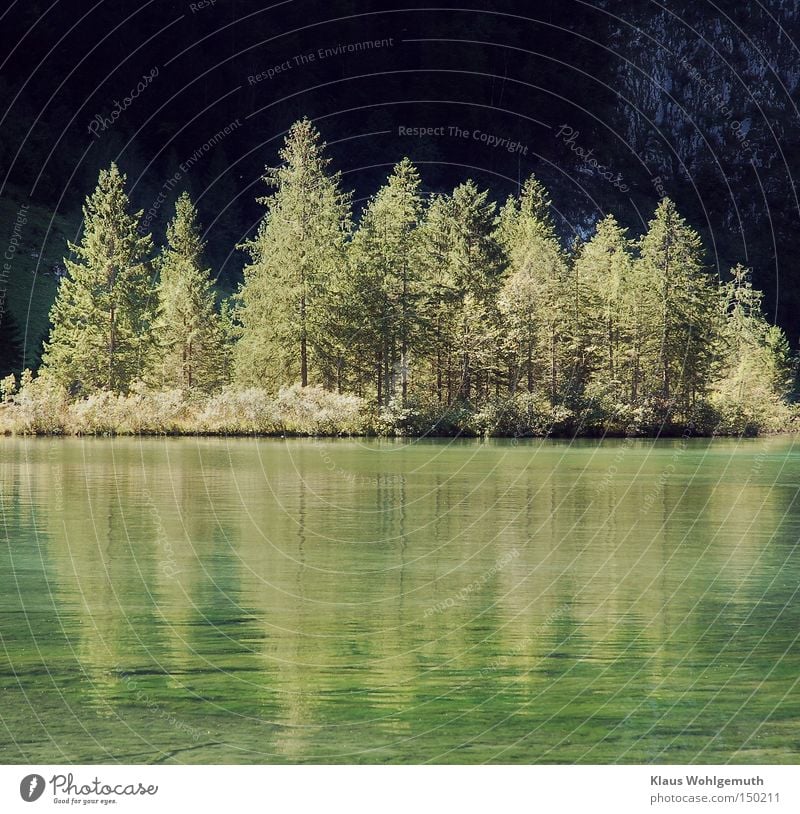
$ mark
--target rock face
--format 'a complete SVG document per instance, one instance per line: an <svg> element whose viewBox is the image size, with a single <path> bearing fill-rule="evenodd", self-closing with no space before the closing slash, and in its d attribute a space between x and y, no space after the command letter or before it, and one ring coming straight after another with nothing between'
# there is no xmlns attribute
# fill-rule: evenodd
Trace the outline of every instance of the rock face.
<svg viewBox="0 0 800 814"><path fill-rule="evenodd" d="M786 114L797 113L792 100L800 78L800 55L790 36L797 33L799 2L776 2L771 10L755 4L743 4L736 18L721 14L709 15L709 6L688 4L680 16L671 10L662 10L633 21L635 28L618 28L612 35L612 43L626 60L618 70L621 91L629 100L625 132L632 146L661 171L673 174L698 170L705 164L714 164L714 155L737 169L752 164L761 170L784 165L782 142L787 134ZM668 146L675 150L670 156Z"/></svg>
<svg viewBox="0 0 800 814"><path fill-rule="evenodd" d="M800 57L800 0L765 0L759 3L672 2L631 4L608 1L595 4L606 16L609 47L617 54L606 79L618 94L615 121L629 148L617 151L619 161L629 167L642 163L647 172L662 179L664 191L677 199L703 231L721 272L736 259L755 267L758 282L766 291L769 304L795 339L800 328L796 315L800 277L795 269L793 244L798 226L798 198L793 179L798 168Z"/></svg>

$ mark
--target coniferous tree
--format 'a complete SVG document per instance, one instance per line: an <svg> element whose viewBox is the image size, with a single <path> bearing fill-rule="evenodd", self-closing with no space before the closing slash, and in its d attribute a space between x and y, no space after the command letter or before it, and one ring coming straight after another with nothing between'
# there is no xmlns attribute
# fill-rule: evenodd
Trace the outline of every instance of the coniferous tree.
<svg viewBox="0 0 800 814"><path fill-rule="evenodd" d="M792 384L792 368L788 342L780 328L769 324L762 313L762 292L752 288L749 270L738 264L731 272L731 280L720 289L725 319L721 337L721 374L714 384L711 399L720 411L723 422L727 421L740 431L746 431L750 425L768 426L781 419Z"/></svg>
<svg viewBox="0 0 800 814"><path fill-rule="evenodd" d="M638 305L646 294L637 283L634 271L633 243L627 236L627 230L619 226L615 218L609 215L598 223L591 239L581 246L574 263L574 275L581 293L578 314L579 327L588 388L592 395L605 397L608 405L630 403L637 362L637 325Z"/></svg>
<svg viewBox="0 0 800 814"><path fill-rule="evenodd" d="M83 235L79 245L68 244L76 259L65 258L67 274L61 281L50 316L52 328L43 356L43 370L76 393L102 389L124 393L135 379L143 375L152 362L153 341L152 322L156 306L148 257L152 248L151 236L138 234L137 228L142 212L131 214L125 188L125 177L113 162L110 168L100 172L97 188L87 199L84 209Z"/></svg>
<svg viewBox="0 0 800 814"><path fill-rule="evenodd" d="M517 196L509 196L499 215L497 223L497 237L504 246L513 246L517 241L520 229L524 224L535 223L547 238L557 239L555 224L552 217L552 201L545 187L534 174L526 179Z"/></svg>
<svg viewBox="0 0 800 814"><path fill-rule="evenodd" d="M513 394L521 384L528 392L541 391L555 404L559 393L559 375L566 362L565 355L569 322L568 285L568 270L565 257L558 241L549 211L550 202L544 189L534 176L524 184L518 199L512 198L505 204L498 220L497 234L507 259L507 271L499 297L499 304L504 320L509 372L509 389Z"/></svg>
<svg viewBox="0 0 800 814"><path fill-rule="evenodd" d="M159 310L155 330L160 353L159 378L161 384L190 391L195 390L209 392L219 387L225 381L224 342L219 316L215 309L216 298L210 273L201 263L204 246L197 222L197 211L188 194L184 191L178 198L173 219L167 226L167 244L158 260L160 279L158 289Z"/></svg>
<svg viewBox="0 0 800 814"><path fill-rule="evenodd" d="M502 268L502 253L495 236L495 204L488 200L488 191L480 192L473 182L469 181L456 187L451 195L438 205L433 217L438 219L439 239L443 239L445 249L443 274L439 283L439 308L453 305L451 318L443 321L450 352L447 364L452 396L464 401L480 402L488 396L497 376L500 341L500 330L497 298Z"/></svg>
<svg viewBox="0 0 800 814"><path fill-rule="evenodd" d="M411 354L418 346L420 335L420 288L417 228L422 208L419 173L407 157L395 167L387 182L368 204L349 248L350 270L348 286L352 308L345 333L345 343L365 358L374 357L374 377L378 404L388 404L399 390L402 403L407 401Z"/></svg>
<svg viewBox="0 0 800 814"><path fill-rule="evenodd" d="M223 347L221 356L223 367L223 382L230 382L234 376L234 361L237 344L241 336L241 324L238 317L239 313L235 294L222 300L220 307L219 318Z"/></svg>
<svg viewBox="0 0 800 814"><path fill-rule="evenodd" d="M241 323L241 336L236 348L235 368L237 381L247 384L261 384L273 389L278 385L299 381L303 387L313 380L328 385L334 383L338 361L330 340L330 292L344 263L346 239L350 229L349 196L340 192L340 174L330 175L327 168L330 162L319 134L307 118L292 126L280 154L282 163L277 169L267 169L264 180L276 190L262 201L268 208L255 239L246 245L252 261L244 270L244 282L239 295L239 319Z"/></svg>
<svg viewBox="0 0 800 814"><path fill-rule="evenodd" d="M451 362L452 350L451 337L455 332L459 294L452 284L449 267L451 218L449 197L444 195L436 195L430 201L418 230L423 296L420 304L426 349L417 364L417 384L425 390L424 395L431 394L437 406L449 403L453 397L452 367Z"/></svg>
<svg viewBox="0 0 800 814"><path fill-rule="evenodd" d="M649 365L645 373L648 378L646 386L649 397L657 399L666 413L686 414L705 390L714 370L718 345L719 311L710 278L703 267L703 252L700 238L678 213L673 202L665 197L660 203L640 243L640 269L644 282L654 293L651 312L641 316L654 329L648 338Z"/></svg>

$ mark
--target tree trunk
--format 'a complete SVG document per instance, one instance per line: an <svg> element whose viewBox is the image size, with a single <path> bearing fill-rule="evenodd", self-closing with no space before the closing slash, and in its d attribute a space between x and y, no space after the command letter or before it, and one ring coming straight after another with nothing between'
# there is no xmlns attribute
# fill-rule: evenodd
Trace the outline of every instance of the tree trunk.
<svg viewBox="0 0 800 814"><path fill-rule="evenodd" d="M460 395L465 401L469 401L471 394L471 361L469 351L465 349L462 354L461 365L461 378ZM465 348L469 346L470 338L469 326L465 315L462 325L462 338ZM461 305L465 308L467 306Z"/></svg>
<svg viewBox="0 0 800 814"><path fill-rule="evenodd" d="M669 237L665 246L665 259L663 273L662 306L662 326L661 349L660 353L662 369L662 392L664 401L668 403L670 396L670 378L669 363L667 351L668 316L669 302L670 244Z"/></svg>
<svg viewBox="0 0 800 814"><path fill-rule="evenodd" d="M385 334L384 338L383 363L384 389L384 398L388 406L394 393L393 371L394 355L388 338Z"/></svg>
<svg viewBox="0 0 800 814"><path fill-rule="evenodd" d="M114 383L114 357L116 349L115 322L115 307L112 305L110 309L109 320L109 347L108 370L108 386L109 390L115 390Z"/></svg>
<svg viewBox="0 0 800 814"><path fill-rule="evenodd" d="M436 337L436 376L437 402L440 406L443 402L443 387L442 364L441 341L441 326L439 321L437 318Z"/></svg>
<svg viewBox="0 0 800 814"><path fill-rule="evenodd" d="M533 393L533 347L532 349L533 342L529 337L527 344L527 388L529 393Z"/></svg>
<svg viewBox="0 0 800 814"><path fill-rule="evenodd" d="M403 299L402 312L401 347L401 397L403 406L406 406L408 391L408 341L407 308L408 286L408 272L405 264L403 267L403 288L402 295Z"/></svg>
<svg viewBox="0 0 800 814"><path fill-rule="evenodd" d="M612 317L609 311L608 318L608 344L609 366L610 379L613 381L615 376L614 343L614 333Z"/></svg>
<svg viewBox="0 0 800 814"><path fill-rule="evenodd" d="M301 297L301 328L300 341L301 387L307 387L308 383L308 368L307 345L306 318L306 298L304 293Z"/></svg>
<svg viewBox="0 0 800 814"><path fill-rule="evenodd" d="M471 381L470 358L469 353L465 352L462 356L461 384L460 393L461 397L466 401L469 401L471 394Z"/></svg>

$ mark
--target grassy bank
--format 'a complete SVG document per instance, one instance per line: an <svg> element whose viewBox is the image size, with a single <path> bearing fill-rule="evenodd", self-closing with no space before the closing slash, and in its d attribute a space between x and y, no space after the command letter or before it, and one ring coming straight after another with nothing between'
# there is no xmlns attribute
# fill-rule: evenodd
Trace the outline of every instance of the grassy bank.
<svg viewBox="0 0 800 814"><path fill-rule="evenodd" d="M42 377L34 379L25 375L18 389L11 377L1 383L0 433L8 435L193 435L325 436L452 437L456 436L515 437L687 436L748 435L793 431L800 425L795 407L780 403L764 404L758 413L743 413L740 407L701 401L689 416L671 416L662 404L644 404L634 410L610 412L595 404L576 412L563 405L552 406L547 400L526 394L479 406L463 402L448 405L400 404L379 408L362 398L296 385L273 396L261 389L228 389L210 396L188 396L180 390L151 391L140 385L126 395L103 392L72 400L64 388Z"/></svg>

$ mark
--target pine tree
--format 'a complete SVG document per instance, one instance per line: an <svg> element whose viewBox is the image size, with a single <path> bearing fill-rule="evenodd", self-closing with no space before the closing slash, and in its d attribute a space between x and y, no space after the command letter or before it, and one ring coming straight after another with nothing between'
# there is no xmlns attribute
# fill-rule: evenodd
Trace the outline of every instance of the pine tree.
<svg viewBox="0 0 800 814"><path fill-rule="evenodd" d="M750 426L770 428L785 409L785 402L792 385L792 367L788 342L779 327L768 324L762 309L763 293L753 288L750 277L750 270L739 265L731 270L731 280L721 287L720 292L725 320L721 335L722 373L714 383L711 400L721 412L723 421L732 422L736 430L745 431Z"/></svg>
<svg viewBox="0 0 800 814"><path fill-rule="evenodd" d="M549 212L549 198L538 180L531 176L522 188L519 198L509 198L498 219L497 235L507 259L507 270L498 302L504 319L509 374L508 388L513 394L521 384L530 392L537 390L547 394L554 405L559 398L559 374L567 362L565 355L569 325L568 272L565 256L558 242Z"/></svg>
<svg viewBox="0 0 800 814"><path fill-rule="evenodd" d="M420 303L421 323L425 348L416 366L416 379L420 389L432 395L437 405L449 403L453 397L451 337L455 334L459 293L452 285L449 267L451 217L449 196L435 195L430 201L418 230L419 259L421 264L422 298Z"/></svg>
<svg viewBox="0 0 800 814"><path fill-rule="evenodd" d="M280 154L282 166L267 170L264 180L276 190L262 201L268 208L255 239L246 245L252 261L244 270L244 283L239 294L239 319L241 323L241 338L237 344L235 366L237 381L246 384L261 384L272 388L297 381L304 387L314 380L330 386L335 379L338 360L330 338L330 290L345 261L345 243L350 227L350 198L340 191L340 176L327 173L329 162L320 135L307 118L292 126Z"/></svg>
<svg viewBox="0 0 800 814"><path fill-rule="evenodd" d="M497 223L497 238L505 246L513 244L522 223L536 223L544 236L553 239L557 239L556 229L552 216L552 201L545 187L534 174L527 178L519 192L518 196L509 196L499 215Z"/></svg>
<svg viewBox="0 0 800 814"><path fill-rule="evenodd" d="M349 285L351 308L345 327L345 342L368 358L374 357L374 376L378 404L388 404L396 394L398 382L402 404L407 401L411 355L420 342L420 312L418 307L420 292L417 228L422 208L419 173L407 157L395 167L387 182L368 204L349 248Z"/></svg>
<svg viewBox="0 0 800 814"><path fill-rule="evenodd" d="M719 313L711 281L703 266L703 251L700 238L678 213L673 202L665 197L660 203L646 233L641 239L639 264L643 281L654 293L652 312L641 316L654 329L648 338L649 365L645 368L647 394L659 400L662 410L685 416L705 390L714 370L718 345Z"/></svg>
<svg viewBox="0 0 800 814"><path fill-rule="evenodd" d="M593 395L601 395L619 404L630 401L637 363L637 308L646 292L641 290L634 275L633 243L627 236L627 230L619 226L615 218L609 215L598 223L593 236L580 249L574 263L573 272L580 295L578 307L578 331L582 345L581 350L588 380L587 385Z"/></svg>
<svg viewBox="0 0 800 814"><path fill-rule="evenodd" d="M502 268L502 253L495 237L495 204L488 200L488 191L480 192L471 180L455 188L451 196L433 202L422 233L423 246L427 247L428 279L434 297L429 306L439 334L436 344L439 350L437 384L444 377L447 381L448 398L479 402L487 397L496 381L500 340L500 329L497 296Z"/></svg>
<svg viewBox="0 0 800 814"><path fill-rule="evenodd" d="M222 338L222 352L221 357L223 366L222 373L223 382L230 382L234 376L234 361L237 344L241 336L241 325L239 318L238 302L235 293L221 301L219 316L219 322Z"/></svg>
<svg viewBox="0 0 800 814"><path fill-rule="evenodd" d="M203 267L201 259L204 247L197 221L197 211L188 194L184 192L178 197L173 220L167 225L167 243L158 260L160 279L158 288L159 310L155 328L160 354L159 378L161 385L208 392L217 388L225 381L224 342L219 316L215 310L216 299L210 271Z"/></svg>
<svg viewBox="0 0 800 814"><path fill-rule="evenodd" d="M155 300L148 258L152 248L151 237L138 234L137 226L143 213L130 214L128 197L125 192L125 177L112 162L110 169L101 171L97 187L87 200L83 210L84 218L83 233L80 245L68 244L76 259L65 259L67 274L61 281L50 316L52 329L43 357L43 370L77 394L103 389L124 393L136 378L143 375L152 362L153 339L151 328L154 312Z"/></svg>

